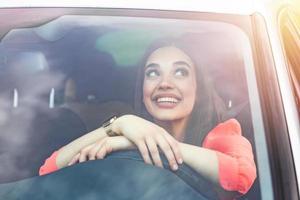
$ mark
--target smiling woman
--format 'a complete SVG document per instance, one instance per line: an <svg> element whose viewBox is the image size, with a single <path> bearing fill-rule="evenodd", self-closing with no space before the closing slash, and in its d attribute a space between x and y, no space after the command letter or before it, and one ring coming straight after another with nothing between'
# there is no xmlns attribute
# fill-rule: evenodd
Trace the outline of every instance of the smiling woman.
<svg viewBox="0 0 300 200"><path fill-rule="evenodd" d="M215 102L221 103L214 91L207 88L204 79L200 79L197 66L190 56L175 45L163 45L150 53L139 76L143 80L141 86L137 88L137 94L142 93L142 105L150 118L145 119L134 115L123 115L118 118L114 117L106 123L102 127L84 135L54 153L41 168L40 174L45 174L70 165L88 160L102 159L111 152L136 148L140 151L145 163L163 167L159 151L163 152L167 159L172 170L176 171L179 165L184 162L216 186L225 190L238 192L243 195L250 189L256 177L256 169L251 144L241 133L240 123L234 119L228 120L214 128L214 123L222 120L220 114L225 106L217 106ZM199 126L192 131L188 129L190 123L196 121L201 122ZM194 140L194 145L187 144L186 138L194 136L202 141ZM210 113L211 118L207 121L198 115L200 113ZM210 102L204 102L202 96L208 95ZM194 130L203 130L196 133ZM143 92L138 91L141 87ZM202 131L213 129L208 132Z"/></svg>
<svg viewBox="0 0 300 200"><path fill-rule="evenodd" d="M176 122L173 124L165 124L164 127L171 127L168 131L172 132L175 138L181 141L183 137L184 130L188 120L189 116L193 109L196 99L196 76L195 67L190 58L178 48L170 46L171 47L163 47L153 52L146 62L143 89L143 101L147 110L154 119L156 123L162 125L166 122Z"/></svg>
<svg viewBox="0 0 300 200"><path fill-rule="evenodd" d="M229 118L225 116L226 110L224 103L210 82L201 60L203 57L198 54L200 48L196 45L191 45L191 39L185 36L174 38L162 38L152 43L146 51L139 68L136 92L135 93L135 109L138 113L142 113L142 117L150 120L157 119L156 123L162 123L163 119L159 120L161 117L168 121L172 121L176 122L177 130L171 130L171 124L168 125L168 130L172 132L175 131L176 138L181 141L185 141L191 144L198 145L202 143L206 134L215 126L220 122ZM158 99L161 97L172 97L172 99ZM168 102L170 100L173 102Z"/></svg>

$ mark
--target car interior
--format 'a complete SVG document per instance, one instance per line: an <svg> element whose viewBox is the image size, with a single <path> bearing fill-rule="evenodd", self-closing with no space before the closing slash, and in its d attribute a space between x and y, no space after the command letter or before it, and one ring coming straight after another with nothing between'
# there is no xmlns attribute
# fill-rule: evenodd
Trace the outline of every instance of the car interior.
<svg viewBox="0 0 300 200"><path fill-rule="evenodd" d="M38 170L45 160L54 151L78 137L101 126L102 123L114 115L134 114L134 99L137 71L141 64L141 58L146 48L154 40L166 37L174 37L183 38L197 49L210 80L227 107L227 114L224 119L237 118L241 124L244 136L251 142L255 152L254 136L252 124L246 75L244 62L241 52L241 46L236 39L233 33L237 28L225 23L208 21L185 21L166 19L140 19L132 17L87 16L65 15L41 24L35 23L27 27L15 27L2 37L0 43L0 122L1 131L0 150L1 163L0 172L0 183L6 183L20 180L38 175ZM258 178L249 193L243 198L258 199L261 193Z"/></svg>

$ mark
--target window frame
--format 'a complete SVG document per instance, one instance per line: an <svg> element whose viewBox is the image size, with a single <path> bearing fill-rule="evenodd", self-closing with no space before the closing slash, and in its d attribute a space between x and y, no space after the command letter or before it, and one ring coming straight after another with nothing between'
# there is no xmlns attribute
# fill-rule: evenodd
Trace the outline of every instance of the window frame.
<svg viewBox="0 0 300 200"><path fill-rule="evenodd" d="M296 183L295 178L291 146L289 141L287 124L283 107L282 98L280 94L280 90L271 53L270 43L266 34L263 39L258 32L258 29L264 29L264 24L259 24L260 28L257 27L262 19L257 19L254 14L251 18L248 15L244 16L240 15L241 19L236 20L237 15L227 14L208 13L198 12L174 11L143 10L129 9L92 9L76 8L74 12L64 14L77 14L109 16L124 16L141 17L164 18L189 19L194 20L216 20L233 24L241 28L246 33L250 40L253 51L253 56L256 74L256 78L259 92L260 102L262 109L263 120L267 141L267 145L271 167L274 192L275 199L295 199L295 188L289 189L284 183L287 181L292 180L293 184ZM29 8L30 9L45 10L40 12L42 13L49 9L55 9L57 8ZM267 60L257 55L265 55L267 51L269 54ZM267 79L263 76L267 73L270 73L271 79ZM283 147L285 153L280 153L279 147ZM56 18L58 16L53 16L47 19L47 20ZM286 168L288 171L288 175L284 175ZM4 10L9 10L7 9L0 9L0 12ZM11 10L17 9L19 8L12 8ZM27 10L28 8L24 8L22 9Z"/></svg>

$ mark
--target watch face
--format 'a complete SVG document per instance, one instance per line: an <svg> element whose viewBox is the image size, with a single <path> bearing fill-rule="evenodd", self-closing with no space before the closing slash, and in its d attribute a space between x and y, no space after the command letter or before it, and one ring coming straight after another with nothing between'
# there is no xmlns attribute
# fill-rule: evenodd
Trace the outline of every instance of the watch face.
<svg viewBox="0 0 300 200"><path fill-rule="evenodd" d="M115 116L109 120L110 125L117 117Z"/></svg>

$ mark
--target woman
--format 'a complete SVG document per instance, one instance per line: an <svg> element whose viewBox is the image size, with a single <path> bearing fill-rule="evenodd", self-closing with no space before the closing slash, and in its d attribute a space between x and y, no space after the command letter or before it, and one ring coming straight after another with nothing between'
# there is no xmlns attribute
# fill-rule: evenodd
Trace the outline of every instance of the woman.
<svg viewBox="0 0 300 200"><path fill-rule="evenodd" d="M213 183L229 191L237 191L244 194L249 190L256 177L256 170L251 145L248 140L241 135L241 129L237 120L231 119L219 124L213 128L221 119L224 107L220 99L212 89L208 87L207 82L200 68L191 57L191 53L183 46L178 44L160 44L160 46L154 45L151 49L141 73L136 95L136 107L141 113L142 117L131 115L125 115L112 120L106 125L79 138L55 152L46 161L39 171L41 175L51 172L69 165L88 160L103 159L109 152L135 148L138 148L145 162L159 167L163 167L159 153L159 149L165 154L171 169L178 170L178 164L185 163Z"/></svg>

